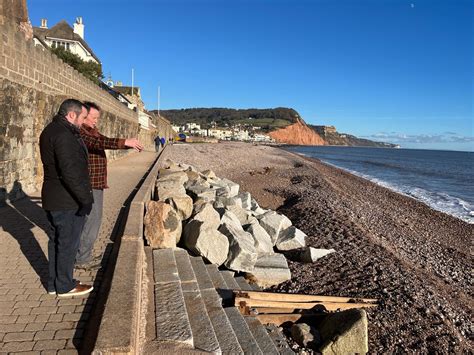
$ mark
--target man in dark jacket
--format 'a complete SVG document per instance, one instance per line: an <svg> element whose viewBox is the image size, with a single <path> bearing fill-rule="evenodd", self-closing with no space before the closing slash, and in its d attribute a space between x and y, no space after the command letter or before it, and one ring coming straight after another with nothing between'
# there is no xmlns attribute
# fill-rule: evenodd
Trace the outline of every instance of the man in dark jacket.
<svg viewBox="0 0 474 355"><path fill-rule="evenodd" d="M59 297L63 297L83 295L92 291L92 286L83 284L73 279L73 271L75 258L79 245L80 235L83 228L85 217L91 210L93 202L92 192L88 172L88 165L87 150L81 138L79 128L87 114L87 110L81 102L73 99L68 99L61 104L58 114L54 117L51 123L46 126L40 137L40 149L44 172L44 180L42 190L42 205L54 230L54 235L49 234L48 250L49 268L48 293L52 294L57 293Z"/></svg>

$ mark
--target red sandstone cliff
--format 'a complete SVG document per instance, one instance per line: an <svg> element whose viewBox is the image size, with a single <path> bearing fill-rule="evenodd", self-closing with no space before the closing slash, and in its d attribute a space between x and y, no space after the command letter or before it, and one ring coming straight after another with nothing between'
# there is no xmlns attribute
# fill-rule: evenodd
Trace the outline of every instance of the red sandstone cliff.
<svg viewBox="0 0 474 355"><path fill-rule="evenodd" d="M305 124L303 120L298 120L297 122L284 128L283 128L270 132L269 135L278 142L282 143L300 145L326 145L327 143L312 129Z"/></svg>

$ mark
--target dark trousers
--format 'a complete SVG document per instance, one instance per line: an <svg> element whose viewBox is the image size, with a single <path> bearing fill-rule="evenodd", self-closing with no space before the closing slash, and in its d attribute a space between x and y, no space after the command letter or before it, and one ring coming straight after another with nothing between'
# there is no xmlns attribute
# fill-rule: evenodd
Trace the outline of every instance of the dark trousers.
<svg viewBox="0 0 474 355"><path fill-rule="evenodd" d="M85 217L76 215L77 210L65 210L63 211L47 211L48 219L54 230L54 234L49 234L48 250L49 268L48 291L55 291L60 294L68 292L76 287L76 280L73 279L73 272L76 254L79 248L80 236L84 225Z"/></svg>

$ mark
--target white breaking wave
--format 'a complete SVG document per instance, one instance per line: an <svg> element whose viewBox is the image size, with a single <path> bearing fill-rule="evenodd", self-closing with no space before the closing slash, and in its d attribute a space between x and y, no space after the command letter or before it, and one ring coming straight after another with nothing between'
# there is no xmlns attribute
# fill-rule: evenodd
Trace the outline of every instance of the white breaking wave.
<svg viewBox="0 0 474 355"><path fill-rule="evenodd" d="M421 188L396 184L385 181L366 174L361 173L332 164L326 161L323 161L327 164L341 169L375 183L396 192L415 199L427 205L433 209L451 215L464 221L470 224L474 224L474 205L457 197L450 196L449 194L445 193L432 192Z"/></svg>

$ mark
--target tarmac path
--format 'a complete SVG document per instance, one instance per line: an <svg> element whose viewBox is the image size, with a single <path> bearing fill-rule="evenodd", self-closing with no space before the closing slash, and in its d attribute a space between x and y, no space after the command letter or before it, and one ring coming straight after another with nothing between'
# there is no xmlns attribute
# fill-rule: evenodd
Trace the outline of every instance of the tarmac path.
<svg viewBox="0 0 474 355"><path fill-rule="evenodd" d="M105 190L103 220L99 237L94 248L94 255L102 255L102 267L99 271L89 272L75 272L75 277L85 283L94 283L94 291L86 297L59 299L55 296L48 295L44 286L48 275L47 248L49 225L41 205L40 193L38 192L0 208L0 354L12 353L73 354L88 352L95 339L97 326L100 319L97 315L102 306L98 296L103 293L104 271L108 265L113 264L113 248L115 236L120 234L120 227L128 210L126 206L132 193L156 158L156 152L134 153L108 164L108 184L110 188ZM85 344L84 339L90 344Z"/></svg>

